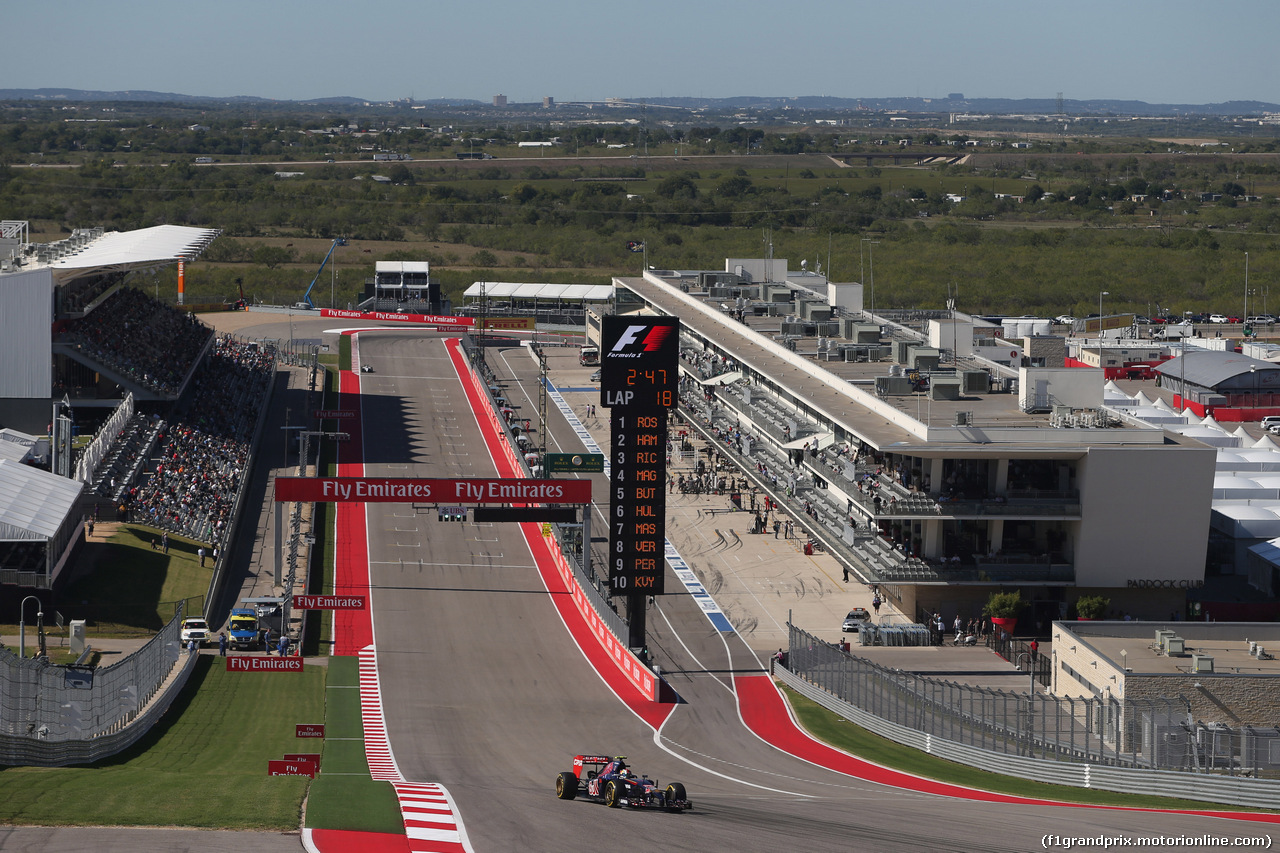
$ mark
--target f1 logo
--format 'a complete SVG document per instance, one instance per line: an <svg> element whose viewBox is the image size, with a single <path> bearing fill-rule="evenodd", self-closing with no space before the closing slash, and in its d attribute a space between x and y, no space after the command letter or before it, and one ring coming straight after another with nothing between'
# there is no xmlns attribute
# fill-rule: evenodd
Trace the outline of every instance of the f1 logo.
<svg viewBox="0 0 1280 853"><path fill-rule="evenodd" d="M663 344L675 327L671 325L652 326L640 325L629 325L618 339L610 353L622 352L629 346L636 343L641 343L643 352L654 352L660 350ZM639 335L647 329L648 333L641 342Z"/></svg>

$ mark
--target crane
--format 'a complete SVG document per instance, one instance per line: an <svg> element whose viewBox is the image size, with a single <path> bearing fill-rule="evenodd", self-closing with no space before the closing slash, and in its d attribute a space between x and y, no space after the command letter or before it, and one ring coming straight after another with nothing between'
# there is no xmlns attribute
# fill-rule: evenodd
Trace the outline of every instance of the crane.
<svg viewBox="0 0 1280 853"><path fill-rule="evenodd" d="M314 308L314 304L311 301L310 294L325 266L328 262L333 254L334 250L339 246L345 246L347 242L345 237L339 237L334 239L328 252L322 262L315 276L306 291L302 300L297 307L303 307L304 302L307 308Z"/></svg>

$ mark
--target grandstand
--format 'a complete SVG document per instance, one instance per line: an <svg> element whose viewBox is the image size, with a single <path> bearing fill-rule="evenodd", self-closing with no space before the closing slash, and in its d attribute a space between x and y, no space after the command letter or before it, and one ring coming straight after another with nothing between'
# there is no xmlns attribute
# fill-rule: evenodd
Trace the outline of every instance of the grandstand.
<svg viewBox="0 0 1280 853"><path fill-rule="evenodd" d="M88 228L54 244L30 244L25 223L0 222L0 422L0 567L0 584L51 589L73 557L85 522L96 516L132 521L183 534L224 549L249 469L254 431L276 369L272 349L220 339L191 313L156 300L134 285L138 274L197 256L218 234L217 230L164 226L120 234ZM98 433L73 464L68 437L76 431ZM42 437L58 426L52 446Z"/></svg>
<svg viewBox="0 0 1280 853"><path fill-rule="evenodd" d="M201 327L181 310L163 306L128 285L141 273L197 256L220 233L214 229L162 226L123 233L81 228L63 241L41 244L25 242L27 229L6 221L0 229L0 365L0 426L43 435L49 428L52 401L66 399L72 407L116 407L130 391L140 401L174 401L179 397L204 349L211 344L212 332L190 336Z"/></svg>

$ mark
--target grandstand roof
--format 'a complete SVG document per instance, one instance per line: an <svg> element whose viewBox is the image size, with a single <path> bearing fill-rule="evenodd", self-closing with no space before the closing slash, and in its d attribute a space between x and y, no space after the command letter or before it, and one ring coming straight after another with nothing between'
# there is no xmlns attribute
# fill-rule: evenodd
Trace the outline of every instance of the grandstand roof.
<svg viewBox="0 0 1280 853"><path fill-rule="evenodd" d="M84 248L50 263L59 279L65 279L107 270L121 270L172 263L180 259L194 260L219 234L219 229L198 228L170 225L164 225L127 232L109 232L87 244Z"/></svg>
<svg viewBox="0 0 1280 853"><path fill-rule="evenodd" d="M606 301L614 297L614 285L583 285L539 283L489 282L475 282L464 292L464 296L471 298L479 298L483 294L486 298L519 299L557 299L595 301Z"/></svg>
<svg viewBox="0 0 1280 853"><path fill-rule="evenodd" d="M0 540L48 540L53 538L69 513L73 511L84 484L76 480L66 478L6 459L0 459Z"/></svg>
<svg viewBox="0 0 1280 853"><path fill-rule="evenodd" d="M430 270L430 263L425 261L416 262L412 261L377 261L375 264L375 273L418 273L429 274Z"/></svg>

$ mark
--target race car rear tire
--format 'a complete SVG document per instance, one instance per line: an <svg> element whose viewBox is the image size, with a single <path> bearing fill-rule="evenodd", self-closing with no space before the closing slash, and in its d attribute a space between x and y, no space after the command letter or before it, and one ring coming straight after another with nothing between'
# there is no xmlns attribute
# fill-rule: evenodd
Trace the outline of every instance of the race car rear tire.
<svg viewBox="0 0 1280 853"><path fill-rule="evenodd" d="M665 799L668 807L677 810L671 804L687 800L687 796L685 786L681 783L670 783L665 790Z"/></svg>
<svg viewBox="0 0 1280 853"><path fill-rule="evenodd" d="M574 773L569 771L565 771L560 773L557 777L556 784L556 795L559 799L566 800L572 800L576 798L578 786L578 780Z"/></svg>
<svg viewBox="0 0 1280 853"><path fill-rule="evenodd" d="M621 805L620 800L622 796L621 786L616 781L610 780L606 786L604 803L608 807L613 808L617 808Z"/></svg>

